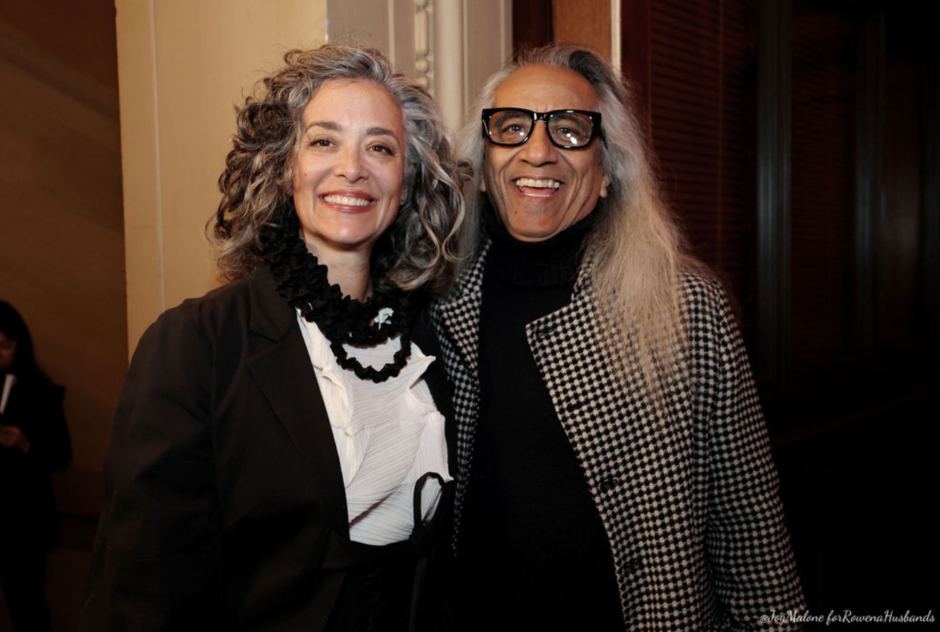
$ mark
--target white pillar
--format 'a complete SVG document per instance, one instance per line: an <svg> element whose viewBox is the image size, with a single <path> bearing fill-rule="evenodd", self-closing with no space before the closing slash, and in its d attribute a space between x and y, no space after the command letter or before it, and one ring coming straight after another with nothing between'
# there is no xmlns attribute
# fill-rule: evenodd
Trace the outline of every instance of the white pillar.
<svg viewBox="0 0 940 632"><path fill-rule="evenodd" d="M465 47L464 34L464 0L434 0L433 15L434 32L432 38L434 50L434 77L433 92L441 110L446 124L454 130L462 125L466 107L464 92L465 88L465 56L468 52Z"/></svg>

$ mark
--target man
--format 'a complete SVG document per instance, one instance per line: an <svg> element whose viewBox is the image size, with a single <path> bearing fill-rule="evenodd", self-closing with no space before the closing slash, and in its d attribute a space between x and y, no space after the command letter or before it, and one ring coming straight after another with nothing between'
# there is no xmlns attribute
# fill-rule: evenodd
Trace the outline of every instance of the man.
<svg viewBox="0 0 940 632"><path fill-rule="evenodd" d="M476 188L467 202L482 214L488 237L456 288L434 313L445 363L455 390L458 465L455 528L458 613L470 629L672 630L781 628L760 618L804 606L782 514L766 431L741 340L719 285L699 272L704 268L684 253L681 236L659 194L627 88L609 65L592 51L561 44L533 51L491 78L482 95L482 122L465 129L462 150L475 166Z"/></svg>

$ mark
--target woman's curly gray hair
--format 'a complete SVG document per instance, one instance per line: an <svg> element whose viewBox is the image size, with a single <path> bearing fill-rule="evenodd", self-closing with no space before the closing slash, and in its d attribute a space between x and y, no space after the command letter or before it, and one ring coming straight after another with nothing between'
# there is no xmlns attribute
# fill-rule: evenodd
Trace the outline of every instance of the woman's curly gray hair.
<svg viewBox="0 0 940 632"><path fill-rule="evenodd" d="M402 108L406 147L404 181L405 197L394 223L375 246L372 255L373 285L379 289L428 290L432 296L442 293L453 281L459 256L460 233L465 214L460 191L466 170L455 162L439 111L428 93L414 81L394 71L383 55L375 50L327 45L311 50L293 50L284 55L285 65L262 80L237 113L237 130L219 184L223 199L210 222L210 231L218 251L218 265L224 276L230 279L244 277L261 263L261 234L265 227L276 225L289 207L293 194L294 160L300 145L304 109L319 88L327 82L337 80L371 81L385 89Z"/></svg>

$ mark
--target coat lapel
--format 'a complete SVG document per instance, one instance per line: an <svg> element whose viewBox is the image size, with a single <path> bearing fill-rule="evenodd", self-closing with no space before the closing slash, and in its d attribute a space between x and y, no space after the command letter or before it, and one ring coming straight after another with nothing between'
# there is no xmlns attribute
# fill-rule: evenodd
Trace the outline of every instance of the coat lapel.
<svg viewBox="0 0 940 632"><path fill-rule="evenodd" d="M621 377L614 367L619 360L605 350L603 327L608 326L596 308L597 300L588 274L591 263L589 259L582 267L571 301L568 305L529 324L526 329L528 343L547 387L557 415L580 462L596 502L598 491L616 485L638 494L645 494L644 485L658 485L659 470L643 476L632 476L631 468L649 458L656 460L664 442L670 440L663 417L668 413L652 405L654 398L641 374L634 370ZM604 441L598 442L596 437L605 437Z"/></svg>
<svg viewBox="0 0 940 632"><path fill-rule="evenodd" d="M479 407L480 390L478 368L479 328L482 300L482 283L488 243L475 262L462 276L454 290L437 306L432 317L433 325L437 332L447 373L454 386L453 397L454 423L448 435L448 443L456 446L456 471L452 470L457 482L455 501L455 519L458 523L467 484Z"/></svg>
<svg viewBox="0 0 940 632"><path fill-rule="evenodd" d="M486 254L490 245L487 243L477 260L460 281L452 299L439 305L439 327L444 331L440 332L455 344L463 364L467 369L475 384L479 384L478 366L479 326L482 303L482 285Z"/></svg>
<svg viewBox="0 0 940 632"><path fill-rule="evenodd" d="M295 446L310 470L313 480L311 484L329 508L331 527L339 533L348 535L348 517L342 472L328 416L295 313L277 293L275 281L266 266L255 271L250 281L251 297L250 348L247 361L249 370Z"/></svg>

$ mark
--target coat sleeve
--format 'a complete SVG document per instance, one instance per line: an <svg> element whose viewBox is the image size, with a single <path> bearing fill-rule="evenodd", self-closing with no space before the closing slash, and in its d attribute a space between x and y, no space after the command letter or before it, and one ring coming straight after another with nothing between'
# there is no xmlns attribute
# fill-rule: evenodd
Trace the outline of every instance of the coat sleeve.
<svg viewBox="0 0 940 632"><path fill-rule="evenodd" d="M708 286L699 319L694 318L691 333L692 373L701 390L710 393L701 413L706 416L709 480L706 549L716 591L731 619L732 629L786 628L785 622L769 620L775 615L785 617L788 610L803 611L805 605L784 520L777 473L771 458L770 443L744 346L726 298L717 282Z"/></svg>
<svg viewBox="0 0 940 632"><path fill-rule="evenodd" d="M164 630L213 629L216 597L211 593L222 561L212 436L209 422L211 401L212 347L196 322L178 308L165 313L143 336L134 357L114 416L105 467L105 497L80 624L82 630Z"/></svg>
<svg viewBox="0 0 940 632"><path fill-rule="evenodd" d="M22 406L18 406L21 410L20 417L26 417L21 421L10 422L19 427L29 441L30 449L26 456L40 469L47 471L64 468L72 457L70 437L63 410L63 401L64 391L63 387L44 382L38 384L28 385L13 396L25 396L25 401Z"/></svg>

